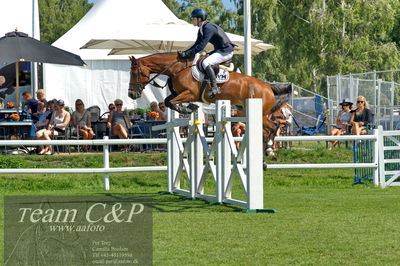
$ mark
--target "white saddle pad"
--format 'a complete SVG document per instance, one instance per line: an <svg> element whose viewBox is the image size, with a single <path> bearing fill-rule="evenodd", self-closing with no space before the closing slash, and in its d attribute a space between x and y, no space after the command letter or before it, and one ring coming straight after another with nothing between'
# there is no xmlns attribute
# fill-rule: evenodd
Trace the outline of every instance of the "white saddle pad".
<svg viewBox="0 0 400 266"><path fill-rule="evenodd" d="M200 56L200 54L196 54L193 63L192 72L193 78L200 82L204 81L206 75L198 69L196 64ZM216 75L216 79L217 83L224 83L228 81L229 79L229 71L225 69L219 69L219 73Z"/></svg>

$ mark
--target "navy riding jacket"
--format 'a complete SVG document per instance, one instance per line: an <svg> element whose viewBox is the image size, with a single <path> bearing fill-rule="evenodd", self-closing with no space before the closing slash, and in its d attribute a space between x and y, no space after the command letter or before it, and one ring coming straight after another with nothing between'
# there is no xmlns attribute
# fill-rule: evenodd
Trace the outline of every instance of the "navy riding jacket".
<svg viewBox="0 0 400 266"><path fill-rule="evenodd" d="M231 42L225 32L219 26L214 23L209 22L205 22L199 29L197 39L193 46L186 51L185 52L189 58L190 57L203 50L209 42L214 45L214 50L210 54L217 52L228 53L233 51L236 45Z"/></svg>

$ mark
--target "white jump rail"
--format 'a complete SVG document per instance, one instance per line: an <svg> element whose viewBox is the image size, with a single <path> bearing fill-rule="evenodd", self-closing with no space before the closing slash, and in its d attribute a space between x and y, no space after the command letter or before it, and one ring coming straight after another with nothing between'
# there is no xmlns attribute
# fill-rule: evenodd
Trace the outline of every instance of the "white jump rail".
<svg viewBox="0 0 400 266"><path fill-rule="evenodd" d="M372 163L334 163L312 164L269 164L265 167L268 169L310 169L314 168L319 169L347 168L373 168L373 180L374 186L379 186L379 154L380 146L379 138L381 130L380 126L378 129L375 129L373 135L363 135L355 136L357 135L334 136L282 136L275 138L275 141L287 141L285 142L294 141L329 141L342 140L340 141L349 140L353 141L370 140L374 140L374 150Z"/></svg>

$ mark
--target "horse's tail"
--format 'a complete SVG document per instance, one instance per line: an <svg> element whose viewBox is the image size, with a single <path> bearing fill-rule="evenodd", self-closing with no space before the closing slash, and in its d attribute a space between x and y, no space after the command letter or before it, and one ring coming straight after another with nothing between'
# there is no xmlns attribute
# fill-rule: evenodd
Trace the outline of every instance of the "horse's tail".
<svg viewBox="0 0 400 266"><path fill-rule="evenodd" d="M275 103L270 112L271 113L275 112L278 109L289 101L289 98L292 91L292 83L273 83L275 84L270 84L273 92L275 96Z"/></svg>

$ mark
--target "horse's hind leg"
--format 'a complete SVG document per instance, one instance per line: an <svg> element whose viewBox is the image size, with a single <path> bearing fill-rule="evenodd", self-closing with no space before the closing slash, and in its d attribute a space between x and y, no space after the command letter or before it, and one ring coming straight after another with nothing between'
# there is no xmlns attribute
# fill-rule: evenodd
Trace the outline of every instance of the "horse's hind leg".
<svg viewBox="0 0 400 266"><path fill-rule="evenodd" d="M270 120L265 116L263 118L263 126L264 130L263 134L264 138L264 144L266 147L266 151L267 155L273 157L271 158L275 158L275 155L272 148L276 132L278 127Z"/></svg>

